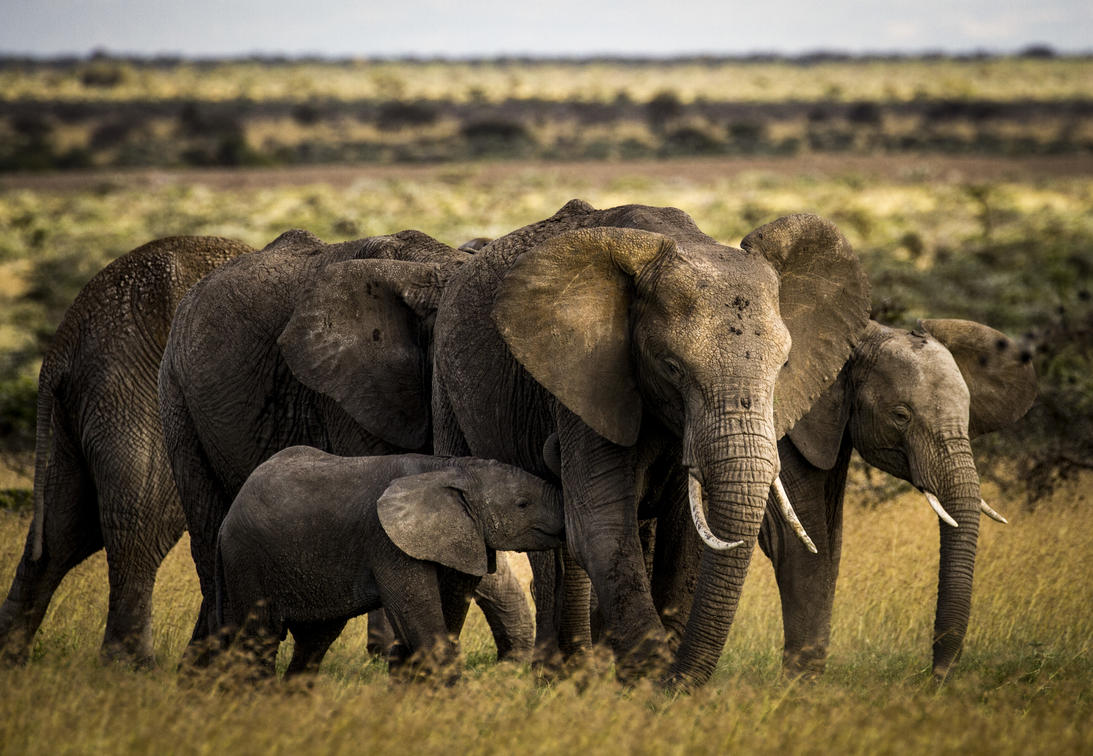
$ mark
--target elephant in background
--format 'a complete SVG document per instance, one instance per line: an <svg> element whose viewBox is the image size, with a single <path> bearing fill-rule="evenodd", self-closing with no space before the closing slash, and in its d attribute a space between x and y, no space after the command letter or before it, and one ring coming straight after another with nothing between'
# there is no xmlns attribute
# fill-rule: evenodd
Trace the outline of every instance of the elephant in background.
<svg viewBox="0 0 1093 756"><path fill-rule="evenodd" d="M218 535L216 574L217 619L222 633L240 630L239 645L253 653L264 675L273 675L277 647L286 630L293 632L295 649L285 677L315 669L350 617L384 606L401 641L392 659L393 669L407 663L422 672L449 671L458 654L454 642L461 631L472 594L498 550L554 549L561 541L563 523L560 490L514 467L477 459L405 455L341 458L307 447L293 447L275 454L252 473L234 500Z"/></svg>
<svg viewBox="0 0 1093 756"><path fill-rule="evenodd" d="M168 454L186 518L203 601L186 659L201 664L209 661L202 642L213 629L214 570L216 535L235 495L256 467L281 449L302 444L344 456L366 456L431 450L431 339L434 311L446 279L471 256L415 231L328 245L306 231L289 231L253 255L233 261L195 286L180 304L167 343L159 378L160 409ZM498 636L499 651L530 654L531 616L520 586L500 557L497 574L483 584L501 601L481 604ZM527 639L509 639L505 634L523 628Z"/></svg>
<svg viewBox="0 0 1093 756"><path fill-rule="evenodd" d="M666 682L673 686L702 685L712 673L728 633L771 488L780 470L776 443L834 379L868 321L868 285L850 246L832 224L812 214L785 217L751 232L738 249L717 243L680 210L632 205L601 211L575 199L549 218L492 241L452 274L437 309L434 349L434 439L437 453L495 458L545 477L550 474L542 449L553 433L558 437L568 550L590 576L603 608L607 633L622 677L660 671L663 629L651 596L638 535L638 501L651 498L691 501L692 520L705 539L693 613ZM657 471L682 460L683 486L661 487Z"/></svg>
<svg viewBox="0 0 1093 756"><path fill-rule="evenodd" d="M815 543L817 554L804 547L772 501L767 507L758 542L773 564L781 598L785 639L783 666L789 676L817 675L825 668L834 595L841 553L843 502L851 451L856 449L866 462L921 489L939 515L940 539L939 582L933 646L933 673L942 680L959 656L969 617L980 512L1001 519L981 498L970 442L973 437L1010 425L1024 415L1036 397L1036 378L1029 356L1002 333L979 323L961 320L924 320L912 332L872 322L834 383L779 443L781 476L801 522ZM687 587L699 572L700 544L693 534L679 527L670 511L656 526L656 550L666 543L688 542L689 565L664 569L654 550L653 573L654 598L671 633L681 636L692 597Z"/></svg>
<svg viewBox="0 0 1093 756"><path fill-rule="evenodd" d="M43 361L39 380L34 487L35 510L26 545L7 598L0 607L0 655L11 664L25 661L54 591L70 569L100 549L106 549L109 574L109 610L101 651L102 659L152 665L151 605L154 580L160 563L185 529L163 442L156 393L157 370L177 303L192 285L223 262L253 250L238 241L213 237L170 237L148 243L115 260L87 283L66 313Z"/></svg>

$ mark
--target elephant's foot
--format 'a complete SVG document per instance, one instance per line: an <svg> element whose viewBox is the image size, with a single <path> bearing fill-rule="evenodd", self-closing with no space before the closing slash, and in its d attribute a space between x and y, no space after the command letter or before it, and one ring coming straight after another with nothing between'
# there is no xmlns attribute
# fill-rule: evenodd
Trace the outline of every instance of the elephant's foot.
<svg viewBox="0 0 1093 756"><path fill-rule="evenodd" d="M141 670L153 669L156 665L154 654L149 643L141 641L110 641L104 640L99 653L100 661L105 665L120 664Z"/></svg>
<svg viewBox="0 0 1093 756"><path fill-rule="evenodd" d="M638 643L622 653L616 648L616 669L619 682L630 685L642 678L660 679L665 676L673 660L666 635L662 629L654 629L646 634Z"/></svg>
<svg viewBox="0 0 1093 756"><path fill-rule="evenodd" d="M0 640L0 667L8 668L24 666L28 663L30 656L31 644L22 632L15 632Z"/></svg>
<svg viewBox="0 0 1093 756"><path fill-rule="evenodd" d="M392 648L388 661L389 673L392 680L405 683L427 683L451 686L455 684L461 679L462 669L462 659L456 647L452 644L439 644L435 647L410 653L408 647L396 643Z"/></svg>
<svg viewBox="0 0 1093 756"><path fill-rule="evenodd" d="M783 649L782 672L784 677L791 680L814 681L824 674L826 667L826 660L827 648L820 646L808 646L797 649Z"/></svg>
<svg viewBox="0 0 1093 756"><path fill-rule="evenodd" d="M30 630L26 618L20 610L14 607L10 601L0 607L0 666L7 667L24 666L29 660L35 630Z"/></svg>

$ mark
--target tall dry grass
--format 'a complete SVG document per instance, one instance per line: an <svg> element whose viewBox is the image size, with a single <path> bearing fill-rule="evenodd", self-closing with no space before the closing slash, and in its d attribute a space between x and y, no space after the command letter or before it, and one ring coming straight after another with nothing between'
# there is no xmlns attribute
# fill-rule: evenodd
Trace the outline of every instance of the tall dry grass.
<svg viewBox="0 0 1093 756"><path fill-rule="evenodd" d="M991 503L1011 517L1009 527L983 522L973 611L965 652L951 681L938 690L929 680L929 642L937 567L937 520L915 493L870 509L852 501L846 512L845 558L836 603L830 662L825 677L812 684L786 682L779 675L781 635L777 594L769 564L758 553L720 666L709 686L688 697L667 696L646 683L625 690L608 677L589 672L552 684L540 684L527 668L493 664L488 629L475 609L462 639L467 667L463 681L451 689L392 685L379 664L365 662L363 623L351 622L310 687L273 685L257 690L223 690L214 685L182 683L173 671L197 608L196 580L185 541L172 551L160 573L155 596L155 645L160 667L147 673L100 665L96 658L106 610L105 564L101 553L76 569L58 590L27 668L0 671L0 753L168 752L173 753L456 753L559 752L650 753L797 752L820 753L1089 753L1093 746L1093 618L1090 559L1093 554L1093 516L1086 477L1029 512L997 487L985 488ZM28 516L0 512L0 574L11 577L28 523Z"/></svg>

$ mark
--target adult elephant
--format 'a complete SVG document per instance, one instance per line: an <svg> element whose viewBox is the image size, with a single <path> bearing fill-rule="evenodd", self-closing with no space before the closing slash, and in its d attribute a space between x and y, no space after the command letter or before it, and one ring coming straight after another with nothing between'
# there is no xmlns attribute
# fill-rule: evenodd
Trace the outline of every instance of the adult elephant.
<svg viewBox="0 0 1093 756"><path fill-rule="evenodd" d="M434 423L437 452L495 458L544 476L550 473L542 451L551 434L558 434L568 549L590 576L603 608L608 635L623 677L657 669L663 630L652 601L638 536L637 501L656 485L654 473L669 454L677 462L680 439L695 525L706 540L694 609L668 681L673 686L705 683L714 669L730 625L771 488L779 469L776 442L833 380L868 320L867 284L849 244L831 223L812 215L787 216L750 233L739 249L717 243L680 210L632 205L601 211L574 199L552 217L493 241L453 274L441 298L435 328Z"/></svg>
<svg viewBox="0 0 1093 756"><path fill-rule="evenodd" d="M6 600L0 607L0 652L5 662L24 662L54 592L71 567L105 547L109 573L109 608L101 651L102 659L152 664L151 605L154 580L161 561L183 533L184 519L172 481L159 420L156 385L159 364L175 309L186 290L215 267L252 249L237 241L214 237L170 237L148 243L115 260L87 283L66 313L43 361L39 380L34 489L35 511L23 554Z"/></svg>
<svg viewBox="0 0 1093 756"><path fill-rule="evenodd" d="M801 520L815 542L818 554L807 553L794 541L784 519L769 507L758 541L773 563L781 597L785 637L783 663L789 675L814 674L823 670L827 653L833 600L841 553L842 507L851 448L856 450L867 463L909 482L923 492L939 516L940 552L937 602L933 638L933 674L943 680L959 656L969 620L980 511L1004 522L983 500L969 440L1011 424L1024 415L1036 397L1036 378L1029 355L1002 333L971 320L923 320L913 332L872 323L837 380L779 444L783 480Z"/></svg>
<svg viewBox="0 0 1093 756"><path fill-rule="evenodd" d="M180 304L168 340L159 378L160 409L169 457L184 510L203 599L187 658L200 664L207 659L200 644L213 629L215 545L220 525L235 495L253 470L277 451L301 444L344 456L367 456L411 451L430 452L431 335L433 316L445 279L471 256L414 230L331 245L304 231L289 231L258 253L233 261L196 285ZM503 633L526 631L530 650L530 614L518 584L502 558L488 591L493 602L480 602L498 637L501 655L518 645Z"/></svg>

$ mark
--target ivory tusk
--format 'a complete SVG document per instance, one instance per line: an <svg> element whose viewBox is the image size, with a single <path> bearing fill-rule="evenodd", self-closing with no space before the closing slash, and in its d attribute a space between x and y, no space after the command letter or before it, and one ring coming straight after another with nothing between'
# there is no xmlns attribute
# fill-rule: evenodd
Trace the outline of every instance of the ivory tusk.
<svg viewBox="0 0 1093 756"><path fill-rule="evenodd" d="M1008 520L1003 516L988 505L982 498L980 501L980 508L982 512L992 519L1003 524L1008 524Z"/></svg>
<svg viewBox="0 0 1093 756"><path fill-rule="evenodd" d="M809 551L814 554L818 553L817 549L799 520L790 502L780 478L776 477L773 486L775 497L782 515L789 524L797 536Z"/></svg>
<svg viewBox="0 0 1093 756"><path fill-rule="evenodd" d="M709 526L703 509L701 484L693 474L688 474L688 490L690 509L697 532L705 544L713 550L722 551L727 551L744 545L744 541L727 542L720 539L713 533Z"/></svg>
<svg viewBox="0 0 1093 756"><path fill-rule="evenodd" d="M923 492L930 506L941 520L952 527L958 527L958 523L943 509L939 500L933 493L924 490Z"/></svg>

